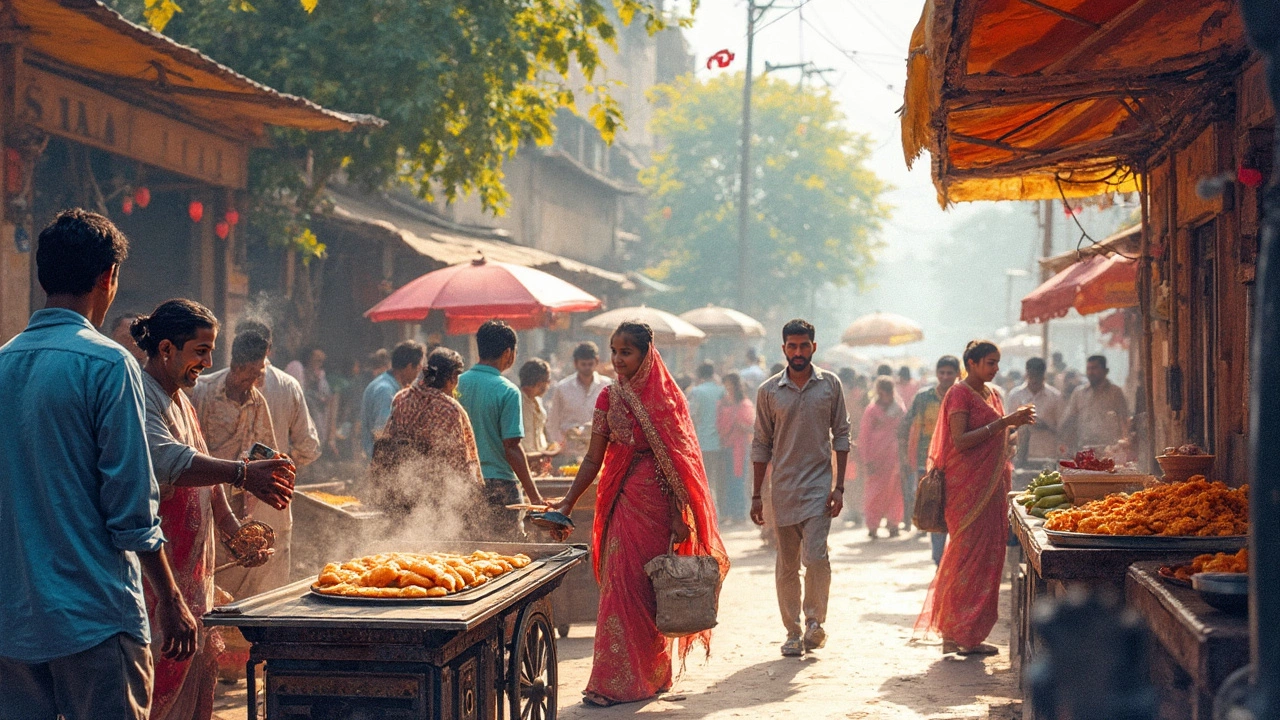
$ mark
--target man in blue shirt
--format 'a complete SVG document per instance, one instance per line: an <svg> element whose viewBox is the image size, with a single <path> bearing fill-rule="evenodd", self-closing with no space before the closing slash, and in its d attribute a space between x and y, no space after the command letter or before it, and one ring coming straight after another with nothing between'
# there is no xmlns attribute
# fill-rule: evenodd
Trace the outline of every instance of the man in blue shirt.
<svg viewBox="0 0 1280 720"><path fill-rule="evenodd" d="M459 377L457 390L459 401L467 412L474 432L486 488L487 512L476 513L480 534L489 539L518 541L524 539L520 512L506 509L506 505L521 503L521 485L530 504L542 504L542 499L531 477L525 455L520 443L524 433L520 389L500 374L513 366L516 358L517 337L515 331L503 321L492 320L483 324L475 334L480 362Z"/></svg>
<svg viewBox="0 0 1280 720"><path fill-rule="evenodd" d="M717 500L717 510L721 518L728 514L723 505L725 494L725 465L717 423L719 403L726 393L724 387L715 380L715 368L713 362L705 361L696 369L697 384L688 390L687 395L689 410L702 453L704 466L710 485Z"/></svg>
<svg viewBox="0 0 1280 720"><path fill-rule="evenodd" d="M384 428L391 414L393 399L398 392L412 383L421 371L426 347L412 339L397 344L391 355L391 369L378 375L366 388L363 394L361 415L362 443L367 456L372 457L375 436Z"/></svg>
<svg viewBox="0 0 1280 720"><path fill-rule="evenodd" d="M34 313L26 330L0 349L0 414L10 421L0 437L0 528L0 575L9 584L0 598L0 709L5 718L146 719L149 713L152 672L151 640L143 594L142 573L159 593L156 617L163 655L181 661L196 652L196 623L177 587L165 555L158 514L159 492L153 473L145 434L142 380L139 365L123 347L97 331L117 294L119 265L127 256L128 242L106 217L81 210L64 211L40 234L36 258L39 281L48 296L45 308Z"/></svg>

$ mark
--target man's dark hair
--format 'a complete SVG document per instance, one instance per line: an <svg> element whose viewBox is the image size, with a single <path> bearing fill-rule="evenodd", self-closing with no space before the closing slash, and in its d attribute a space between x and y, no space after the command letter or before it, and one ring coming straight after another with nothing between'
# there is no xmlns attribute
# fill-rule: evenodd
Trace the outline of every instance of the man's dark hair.
<svg viewBox="0 0 1280 720"><path fill-rule="evenodd" d="M783 326L782 333L784 343L788 337L798 335L807 335L812 343L816 338L815 329L813 325L802 319L798 318L789 321Z"/></svg>
<svg viewBox="0 0 1280 720"><path fill-rule="evenodd" d="M841 367L838 372L837 375L842 384L850 387L858 375L853 368L847 367Z"/></svg>
<svg viewBox="0 0 1280 720"><path fill-rule="evenodd" d="M599 349L595 342L587 341L581 343L576 346L572 354L572 358L575 362L585 360L599 360Z"/></svg>
<svg viewBox="0 0 1280 720"><path fill-rule="evenodd" d="M898 373L898 377L905 381L910 381L912 377L912 373L910 368L906 366L900 366Z"/></svg>
<svg viewBox="0 0 1280 720"><path fill-rule="evenodd" d="M426 354L425 346L415 340L406 340L396 345L391 354L391 362L393 370L401 370L405 368L422 362Z"/></svg>
<svg viewBox="0 0 1280 720"><path fill-rule="evenodd" d="M270 326L260 320L254 319L241 319L236 326L237 333L244 332L253 332L263 337L270 347L272 340L272 332Z"/></svg>
<svg viewBox="0 0 1280 720"><path fill-rule="evenodd" d="M269 348L269 343L262 335L252 330L246 331L240 328L232 344L231 359L230 363L232 367L250 364L256 364L265 361Z"/></svg>
<svg viewBox="0 0 1280 720"><path fill-rule="evenodd" d="M138 347L150 357L158 353L160 343L167 339L180 349L198 334L199 330L207 328L218 329L219 323L212 311L199 303L185 298L177 298L162 303L150 315L137 318L130 327L130 333Z"/></svg>
<svg viewBox="0 0 1280 720"><path fill-rule="evenodd" d="M507 350L514 350L517 346L517 336L514 330L505 322L498 320L490 320L481 325L476 333L476 339L479 358L483 361L490 361L499 359Z"/></svg>
<svg viewBox="0 0 1280 720"><path fill-rule="evenodd" d="M715 364L708 360L700 364L697 369L696 373L698 380L709 380L713 378L715 374Z"/></svg>
<svg viewBox="0 0 1280 720"><path fill-rule="evenodd" d="M1025 370L1028 375L1033 374L1044 374L1047 369L1046 363L1043 358L1037 357L1032 357L1027 360L1025 364Z"/></svg>
<svg viewBox="0 0 1280 720"><path fill-rule="evenodd" d="M369 355L366 359L366 365L368 369L386 366L391 364L391 356L388 350L384 348L379 348Z"/></svg>
<svg viewBox="0 0 1280 720"><path fill-rule="evenodd" d="M1095 362L1101 365L1102 368L1107 369L1107 358L1103 355L1092 355L1087 358L1087 362Z"/></svg>
<svg viewBox="0 0 1280 720"><path fill-rule="evenodd" d="M944 367L949 367L953 369L958 373L962 367L959 359L952 355L943 355L936 363L935 369L940 369Z"/></svg>
<svg viewBox="0 0 1280 720"><path fill-rule="evenodd" d="M748 347L746 351L746 357L748 362L753 365L758 363L760 358L757 350L753 347Z"/></svg>
<svg viewBox="0 0 1280 720"><path fill-rule="evenodd" d="M876 374L877 377L882 376L892 376L893 372L891 366L887 364L882 364L877 367Z"/></svg>
<svg viewBox="0 0 1280 720"><path fill-rule="evenodd" d="M115 316L106 327L108 328L110 332L114 332L119 327L121 323L127 323L131 325L133 320L137 319L140 315L134 312L127 312Z"/></svg>
<svg viewBox="0 0 1280 720"><path fill-rule="evenodd" d="M37 274L40 285L48 295L65 295L82 296L89 293L103 273L122 263L127 258L129 243L123 233L108 219L100 214L77 208L60 212L51 223L40 232L36 254Z"/></svg>
<svg viewBox="0 0 1280 720"><path fill-rule="evenodd" d="M546 361L539 358L534 358L524 363L519 370L519 377L521 388L527 388L532 387L542 382L550 379L550 366Z"/></svg>

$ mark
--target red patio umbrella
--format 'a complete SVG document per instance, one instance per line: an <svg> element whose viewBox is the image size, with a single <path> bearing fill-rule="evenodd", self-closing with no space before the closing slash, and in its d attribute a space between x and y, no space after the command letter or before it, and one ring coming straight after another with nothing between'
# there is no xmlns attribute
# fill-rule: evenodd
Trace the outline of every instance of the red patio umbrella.
<svg viewBox="0 0 1280 720"><path fill-rule="evenodd" d="M1094 255L1073 264L1052 277L1022 299L1021 319L1026 322L1037 323L1064 316L1074 307L1080 314L1093 314L1104 310L1137 305L1136 282L1136 261L1120 255L1106 256Z"/></svg>
<svg viewBox="0 0 1280 720"><path fill-rule="evenodd" d="M366 317L375 322L399 321L414 322L425 320L432 311L444 312L447 334L460 334L473 332L488 319L502 319L519 331L547 325L554 313L583 312L598 309L602 304L600 300L577 287L545 272L523 266L487 260L481 257L468 263L462 263L428 273L402 286L365 313Z"/></svg>

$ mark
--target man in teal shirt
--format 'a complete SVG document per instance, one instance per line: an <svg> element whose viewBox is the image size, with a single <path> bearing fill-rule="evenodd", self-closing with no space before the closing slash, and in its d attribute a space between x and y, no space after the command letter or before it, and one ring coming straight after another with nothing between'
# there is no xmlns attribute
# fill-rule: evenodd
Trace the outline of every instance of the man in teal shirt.
<svg viewBox="0 0 1280 720"><path fill-rule="evenodd" d="M521 512L505 509L508 505L522 502L520 491L521 485L530 504L542 504L542 498L533 482L520 441L524 435L521 393L518 387L500 374L513 366L516 358L517 337L515 331L503 321L492 320L483 324L475 334L480 362L459 377L457 390L459 401L467 412L474 432L484 481L487 507L477 515L480 534L486 539L517 541L524 540Z"/></svg>
<svg viewBox="0 0 1280 720"><path fill-rule="evenodd" d="M165 541L158 516L159 492L145 438L142 374L136 361L123 347L97 331L116 295L119 267L127 255L128 241L106 217L82 210L64 211L40 234L36 260L39 281L48 296L45 308L34 313L26 330L0 349L0 415L8 421L0 440L0 537L0 577L5 577L6 591L0 595L0 716L19 719L65 717L69 720L145 720L150 712L153 660L148 645L156 631L156 650L177 661L191 656L196 649L196 622L175 583L162 546ZM142 574L159 593L155 629L149 626L143 595Z"/></svg>
<svg viewBox="0 0 1280 720"><path fill-rule="evenodd" d="M717 424L719 404L726 392L723 386L715 380L715 368L713 362L705 361L697 369L697 384L688 390L687 395L689 410L702 454L705 471L717 502L717 511L722 518L730 514L723 503L726 496L725 479L725 460Z"/></svg>

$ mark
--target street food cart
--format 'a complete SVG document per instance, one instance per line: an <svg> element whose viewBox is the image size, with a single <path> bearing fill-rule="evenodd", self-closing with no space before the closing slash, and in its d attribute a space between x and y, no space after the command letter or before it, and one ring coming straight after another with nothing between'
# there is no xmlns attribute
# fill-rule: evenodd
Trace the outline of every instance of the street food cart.
<svg viewBox="0 0 1280 720"><path fill-rule="evenodd" d="M270 592L216 608L203 618L207 626L236 626L252 645L248 666L248 718L258 718L258 676L264 677L266 718L378 717L429 720L470 720L499 718L555 718L558 700L556 647L553 635L554 619L547 597L587 555L583 547L557 544L473 543L447 551L471 552L476 549L529 556L533 562L491 582L449 597L413 599L327 597L311 590L311 577Z"/></svg>

